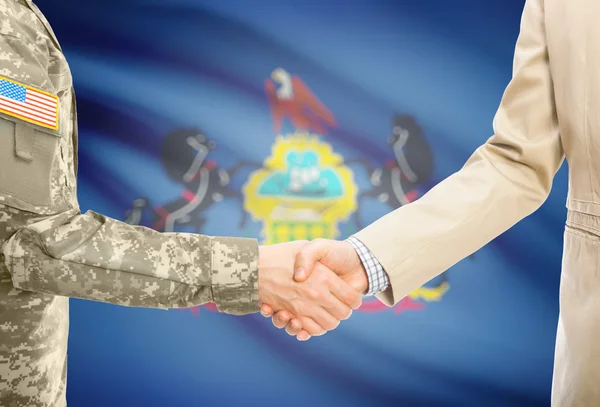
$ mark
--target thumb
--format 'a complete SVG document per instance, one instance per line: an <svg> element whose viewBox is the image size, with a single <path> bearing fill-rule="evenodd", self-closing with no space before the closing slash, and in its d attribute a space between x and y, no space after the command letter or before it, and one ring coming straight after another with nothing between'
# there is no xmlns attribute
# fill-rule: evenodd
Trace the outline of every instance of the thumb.
<svg viewBox="0 0 600 407"><path fill-rule="evenodd" d="M294 280L297 282L303 282L309 277L312 272L314 265L328 254L329 250L329 246L326 240L322 239L316 239L306 245L297 253L294 268Z"/></svg>

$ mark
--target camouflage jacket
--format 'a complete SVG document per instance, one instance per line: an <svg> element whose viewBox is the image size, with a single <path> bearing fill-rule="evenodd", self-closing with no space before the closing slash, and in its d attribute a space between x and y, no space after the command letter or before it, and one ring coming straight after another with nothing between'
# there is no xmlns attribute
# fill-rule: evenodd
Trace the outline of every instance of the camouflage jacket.
<svg viewBox="0 0 600 407"><path fill-rule="evenodd" d="M38 8L29 0L0 0L0 245L0 406L65 406L66 353L68 330L68 296L128 306L163 308L194 306L213 301L220 311L233 314L244 314L258 311L257 263L258 245L254 239L212 237L185 233L161 233L142 227L129 225L93 212L81 213L77 201L77 123L75 99L69 67L53 32Z"/></svg>

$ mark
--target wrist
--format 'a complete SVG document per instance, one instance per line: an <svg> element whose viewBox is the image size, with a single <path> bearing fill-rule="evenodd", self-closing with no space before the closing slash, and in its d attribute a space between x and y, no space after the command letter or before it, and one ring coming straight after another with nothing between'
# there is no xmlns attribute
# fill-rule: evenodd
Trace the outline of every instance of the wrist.
<svg viewBox="0 0 600 407"><path fill-rule="evenodd" d="M348 255L353 259L352 263L355 264L354 270L351 274L348 283L357 291L362 294L366 294L369 288L369 283L368 274L362 259L357 249L354 245L352 241L347 240L343 242L349 246Z"/></svg>
<svg viewBox="0 0 600 407"><path fill-rule="evenodd" d="M368 292L369 286L369 281L367 272L361 260L360 264L361 264L358 270L357 271L357 288L356 286L357 291L361 293L361 294L365 294Z"/></svg>
<svg viewBox="0 0 600 407"><path fill-rule="evenodd" d="M259 304L266 303L265 297L268 284L267 277L268 279L268 271L264 264L264 260L267 255L268 249L266 246L260 245L258 249L258 263L257 270L258 292L258 296Z"/></svg>
<svg viewBox="0 0 600 407"><path fill-rule="evenodd" d="M293 270L291 265L293 261L292 253L287 253L281 250L286 246L276 245L261 245L258 249L258 278L258 301L262 304L267 304L275 309L281 302L281 293L289 286L292 279Z"/></svg>
<svg viewBox="0 0 600 407"><path fill-rule="evenodd" d="M258 251L256 239L224 237L212 237L211 242L211 286L213 300L220 312L237 315L243 315L258 312L258 263L257 259Z"/></svg>

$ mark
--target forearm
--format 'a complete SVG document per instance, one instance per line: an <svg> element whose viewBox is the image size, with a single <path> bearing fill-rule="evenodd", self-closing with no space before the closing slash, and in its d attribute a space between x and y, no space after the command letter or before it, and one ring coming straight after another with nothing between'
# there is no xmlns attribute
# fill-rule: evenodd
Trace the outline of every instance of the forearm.
<svg viewBox="0 0 600 407"><path fill-rule="evenodd" d="M383 217L356 235L369 249L381 263L390 276L391 286L380 298L388 305L395 304L411 292L445 271L464 258L475 252L539 207L543 201L542 196L529 196L481 161L473 161L470 165L442 182L420 199ZM393 231L390 225L398 225Z"/></svg>
<svg viewBox="0 0 600 407"><path fill-rule="evenodd" d="M547 197L552 185L552 181L564 158L554 100L553 85L549 64L544 22L544 5L542 0L528 0L525 5L520 33L515 52L513 77L504 94L494 120L494 135L472 155L463 168L443 181L417 201L396 210L358 233L357 237L373 252L390 275L392 288L381 298L389 303L394 303L486 244L540 207Z"/></svg>
<svg viewBox="0 0 600 407"><path fill-rule="evenodd" d="M131 306L164 308L197 306L207 302L215 302L220 311L235 314L243 314L258 311L258 245L253 239L208 237L203 235L180 233L160 233L147 228L129 225L92 212L82 214L72 210L33 223L17 231L3 246L6 265L12 275L13 285L20 289Z"/></svg>

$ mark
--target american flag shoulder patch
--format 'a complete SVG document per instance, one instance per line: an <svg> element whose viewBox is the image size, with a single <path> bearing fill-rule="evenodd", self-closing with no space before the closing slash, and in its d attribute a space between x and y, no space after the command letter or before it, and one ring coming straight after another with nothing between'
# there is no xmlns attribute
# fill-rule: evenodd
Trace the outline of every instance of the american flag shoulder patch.
<svg viewBox="0 0 600 407"><path fill-rule="evenodd" d="M0 112L5 114L45 128L56 130L58 129L58 115L59 101L58 97L42 90L10 80L10 79L0 76Z"/></svg>

